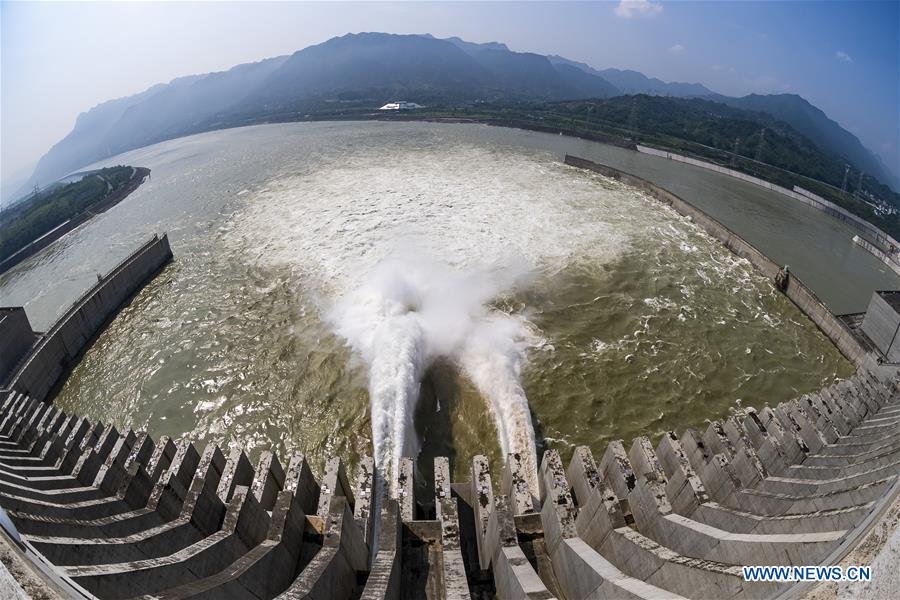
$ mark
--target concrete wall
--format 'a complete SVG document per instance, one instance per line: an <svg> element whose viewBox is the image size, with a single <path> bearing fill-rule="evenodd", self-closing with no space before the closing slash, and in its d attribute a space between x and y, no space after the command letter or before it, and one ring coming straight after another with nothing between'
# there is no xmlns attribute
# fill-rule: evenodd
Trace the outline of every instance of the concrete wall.
<svg viewBox="0 0 900 600"><path fill-rule="evenodd" d="M649 147L638 145L637 149L639 152L682 162L727 175L765 188L791 198L806 205L821 211L848 224L887 248L891 244L900 249L900 244L886 233L870 223L841 207L809 191L797 186L791 190L756 177L712 163Z"/></svg>
<svg viewBox="0 0 900 600"><path fill-rule="evenodd" d="M646 180L610 167L566 154L565 164L594 171L623 182L639 189L660 201L671 206L679 213L689 217L709 234L721 241L733 253L748 260L760 273L773 280L782 268L748 242L722 224L691 204L674 194ZM857 367L862 366L866 353L847 327L838 319L829 310L805 284L791 274L784 291L785 295L797 305L835 345L843 355Z"/></svg>
<svg viewBox="0 0 900 600"><path fill-rule="evenodd" d="M23 307L11 307L9 308L0 308L0 386L4 383L33 345L37 337L31 327Z"/></svg>
<svg viewBox="0 0 900 600"><path fill-rule="evenodd" d="M854 236L853 242L860 246L887 265L896 273L900 276L900 263L896 262L892 255L886 253L881 248L858 236ZM900 248L900 246L896 246L895 247Z"/></svg>
<svg viewBox="0 0 900 600"><path fill-rule="evenodd" d="M80 354L122 306L127 301L173 257L167 236L155 236L123 261L72 305L40 340L28 357L9 381L8 387L38 400L45 400L58 381L75 363Z"/></svg>
<svg viewBox="0 0 900 600"><path fill-rule="evenodd" d="M896 248L900 248L900 243L894 238L867 221L859 217L832 203L818 195L798 186L794 186L793 191L806 197L812 200L816 203L842 213L859 224L861 229L864 229L877 244L883 249L887 249L892 245Z"/></svg>
<svg viewBox="0 0 900 600"><path fill-rule="evenodd" d="M897 339L900 328L900 314L876 291L872 296L861 327L863 331L890 362L900 362L900 340Z"/></svg>

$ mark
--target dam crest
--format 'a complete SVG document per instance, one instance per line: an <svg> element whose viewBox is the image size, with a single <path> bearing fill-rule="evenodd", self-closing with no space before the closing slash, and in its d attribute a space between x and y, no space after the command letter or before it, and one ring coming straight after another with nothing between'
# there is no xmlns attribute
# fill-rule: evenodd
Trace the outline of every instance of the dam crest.
<svg viewBox="0 0 900 600"><path fill-rule="evenodd" d="M676 195L635 176L568 155L565 163L618 179L673 207L773 281L858 370L853 377L799 398L713 421L705 428L665 433L655 446L647 437L611 442L601 456L579 446L570 457L550 449L535 466L515 452L494 468L480 455L467 466L468 481L452 482L450 460L434 458L433 496L417 498L413 457L402 457L392 485L396 496L376 503L376 462L367 456L351 474L339 457L332 457L318 478L302 454L282 457L263 451L255 467L241 448L225 452L214 443L204 447L68 415L46 400L101 329L172 257L167 235L149 240L93 287L46 333L33 333L21 308L0 313L0 505L8 516L10 571L49 597L367 598L766 598L802 596L802 585L744 581L740 566L837 564L900 496L900 391L889 347L883 351L875 333L892 324L890 301L855 320L833 315L809 288L738 235Z"/></svg>

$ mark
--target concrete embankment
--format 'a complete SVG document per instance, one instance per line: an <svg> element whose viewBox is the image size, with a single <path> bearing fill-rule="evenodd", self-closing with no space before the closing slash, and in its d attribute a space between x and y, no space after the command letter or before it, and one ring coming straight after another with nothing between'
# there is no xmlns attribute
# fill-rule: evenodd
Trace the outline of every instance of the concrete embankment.
<svg viewBox="0 0 900 600"><path fill-rule="evenodd" d="M489 125L499 127L505 127L566 136L592 141L631 150L637 150L638 148L633 142L618 137L596 133L577 131L555 127L545 126L522 120L510 119L489 119L479 122ZM442 122L437 119L436 122Z"/></svg>
<svg viewBox="0 0 900 600"><path fill-rule="evenodd" d="M689 217L709 234L716 238L735 254L746 259L763 275L775 281L782 268L744 239L721 223L678 196L644 179L610 167L566 154L565 164L594 171L640 189L661 202L671 206L679 213ZM850 331L819 299L803 282L792 275L787 279L783 292L830 339L844 356L858 368L864 364L866 352Z"/></svg>
<svg viewBox="0 0 900 600"><path fill-rule="evenodd" d="M900 276L900 264L890 255L874 244L858 236L854 236L853 241L855 243L880 260L888 266L896 273ZM900 246L894 246L899 248Z"/></svg>
<svg viewBox="0 0 900 600"><path fill-rule="evenodd" d="M878 244L886 248L892 244L896 247L900 247L900 243L879 228L858 216L835 204L809 191L797 186L792 190L750 175L709 162L654 148L638 145L635 147L639 152L685 163L733 177L753 184L786 196L825 213L847 224Z"/></svg>
<svg viewBox="0 0 900 600"><path fill-rule="evenodd" d="M0 510L8 511L8 529L0 529L0 559L21 586L38 597L111 598L225 598L337 600L396 600L493 598L523 600L632 598L646 600L795 598L807 588L788 582L745 580L741 566L837 565L873 528L885 523L900 492L900 390L894 377L887 381L863 370L849 379L794 400L710 422L707 429L666 432L655 445L646 437L611 441L601 456L582 445L566 457L553 448L544 453L536 486L530 486L517 456L510 454L502 471L493 470L484 456L473 456L466 481L452 482L449 457L434 457L433 492L423 492L411 457L403 457L394 484L398 497L379 501L374 459L362 457L354 474L335 456L318 478L302 453L280 458L272 451L262 452L255 466L241 447L204 446L88 421L18 393L0 394ZM878 591L893 596L876 559L873 574ZM859 598L867 584L853 583L846 595Z"/></svg>
<svg viewBox="0 0 900 600"><path fill-rule="evenodd" d="M87 209L61 224L32 242L23 247L10 256L0 262L0 274L10 269L51 244L93 217L108 210L123 200L140 186L150 174L150 168L136 167L130 180L121 188L109 196L92 205Z"/></svg>
<svg viewBox="0 0 900 600"><path fill-rule="evenodd" d="M123 305L173 257L166 234L161 237L155 236L144 244L103 277L64 313L48 332L41 337L10 376L7 389L23 393L39 401L45 399L63 375L73 367L80 355Z"/></svg>

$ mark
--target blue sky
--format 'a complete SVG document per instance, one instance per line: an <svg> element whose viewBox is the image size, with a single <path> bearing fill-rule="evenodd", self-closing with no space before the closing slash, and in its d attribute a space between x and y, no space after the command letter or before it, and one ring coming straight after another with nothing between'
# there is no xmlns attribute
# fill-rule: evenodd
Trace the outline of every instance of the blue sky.
<svg viewBox="0 0 900 600"><path fill-rule="evenodd" d="M737 95L752 93L796 93L804 96L881 155L893 170L900 171L900 2L658 2L639 0L633 2L425 3L125 3L113 4L0 2L0 177L4 182L27 169L57 141L70 131L78 114L105 100L131 94L182 75L225 69L236 64L291 52L347 32L431 33L439 37L459 36L472 41L502 41L514 50L563 55L598 67L630 68L669 81L699 82L722 94Z"/></svg>

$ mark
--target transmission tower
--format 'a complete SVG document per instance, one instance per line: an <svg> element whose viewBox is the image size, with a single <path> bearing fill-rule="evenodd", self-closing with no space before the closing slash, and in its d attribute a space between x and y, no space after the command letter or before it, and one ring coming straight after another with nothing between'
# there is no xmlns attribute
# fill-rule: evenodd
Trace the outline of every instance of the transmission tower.
<svg viewBox="0 0 900 600"><path fill-rule="evenodd" d="M637 96L632 96L631 106L630 110L628 128L632 135L632 139L636 138L636 112L637 108L636 104Z"/></svg>
<svg viewBox="0 0 900 600"><path fill-rule="evenodd" d="M860 171L857 187L855 191L855 195L859 197L861 196L863 191L862 187L863 185L864 171Z"/></svg>
<svg viewBox="0 0 900 600"><path fill-rule="evenodd" d="M760 131L760 135L758 143L757 150L755 158L756 162L760 162L761 160L762 154L765 138L766 129L764 128Z"/></svg>
<svg viewBox="0 0 900 600"><path fill-rule="evenodd" d="M849 164L845 164L845 171L841 188L841 193L846 193L848 179L850 168Z"/></svg>
<svg viewBox="0 0 900 600"><path fill-rule="evenodd" d="M739 137L735 139L735 141L731 159L731 166L734 167L736 163L737 153L738 155L738 150L740 142L740 138Z"/></svg>

